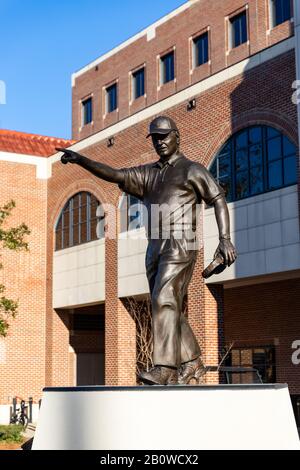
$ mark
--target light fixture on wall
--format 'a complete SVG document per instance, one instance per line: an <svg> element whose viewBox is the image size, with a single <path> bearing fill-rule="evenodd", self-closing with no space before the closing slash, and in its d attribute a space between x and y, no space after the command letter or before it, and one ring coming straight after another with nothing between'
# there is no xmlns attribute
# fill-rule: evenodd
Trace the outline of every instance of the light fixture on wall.
<svg viewBox="0 0 300 470"><path fill-rule="evenodd" d="M190 111L196 108L196 99L194 98L190 100L189 101L187 105L187 110Z"/></svg>
<svg viewBox="0 0 300 470"><path fill-rule="evenodd" d="M112 147L115 143L115 139L114 137L110 137L109 139L108 137L107 143L107 147Z"/></svg>

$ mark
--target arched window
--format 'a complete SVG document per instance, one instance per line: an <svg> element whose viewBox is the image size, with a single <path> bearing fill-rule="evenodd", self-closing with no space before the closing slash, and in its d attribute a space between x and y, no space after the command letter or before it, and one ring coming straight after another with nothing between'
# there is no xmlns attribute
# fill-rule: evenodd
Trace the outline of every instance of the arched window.
<svg viewBox="0 0 300 470"><path fill-rule="evenodd" d="M121 203L120 212L120 232L126 232L131 230L138 229L145 225L144 214L144 206L140 200L133 196L128 194L124 193Z"/></svg>
<svg viewBox="0 0 300 470"><path fill-rule="evenodd" d="M82 244L102 238L104 237L104 231L102 228L103 224L98 224L100 219L97 216L97 209L100 204L96 197L87 192L80 192L68 200L61 213L56 226L56 234L55 251Z"/></svg>
<svg viewBox="0 0 300 470"><path fill-rule="evenodd" d="M289 139L279 131L274 128L266 126L252 126L235 134L229 139L218 153L210 169L212 174L226 191L228 202L238 200L291 185L297 183L297 148Z"/></svg>

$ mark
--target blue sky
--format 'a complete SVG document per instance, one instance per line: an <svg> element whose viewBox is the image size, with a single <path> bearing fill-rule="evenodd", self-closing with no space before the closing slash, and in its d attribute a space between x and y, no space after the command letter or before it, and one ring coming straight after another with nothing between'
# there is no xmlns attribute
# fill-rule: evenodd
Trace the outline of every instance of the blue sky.
<svg viewBox="0 0 300 470"><path fill-rule="evenodd" d="M6 104L0 104L0 128L8 129L67 138L71 138L71 74L130 37L161 17L183 4L186 0L40 0L0 0L0 86L3 81L6 87Z"/></svg>

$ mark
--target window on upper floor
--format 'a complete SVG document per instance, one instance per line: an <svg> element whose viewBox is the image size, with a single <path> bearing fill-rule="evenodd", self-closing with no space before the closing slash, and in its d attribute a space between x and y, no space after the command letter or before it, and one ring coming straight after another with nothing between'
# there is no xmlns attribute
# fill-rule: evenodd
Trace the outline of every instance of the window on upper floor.
<svg viewBox="0 0 300 470"><path fill-rule="evenodd" d="M200 35L194 38L192 43L193 47L193 67L195 68L209 61L209 49L208 32L205 33Z"/></svg>
<svg viewBox="0 0 300 470"><path fill-rule="evenodd" d="M239 132L229 139L221 149L214 160L210 170L221 186L225 189L228 202L235 201L291 185L297 183L297 149L290 139L273 127L263 126L252 126Z"/></svg>
<svg viewBox="0 0 300 470"><path fill-rule="evenodd" d="M84 126L92 122L92 97L90 97L82 101L82 126Z"/></svg>
<svg viewBox="0 0 300 470"><path fill-rule="evenodd" d="M229 40L231 49L235 48L244 43L248 41L247 22L247 12L245 11L229 19Z"/></svg>
<svg viewBox="0 0 300 470"><path fill-rule="evenodd" d="M145 94L145 69L144 67L132 73L132 96L133 100L137 99Z"/></svg>
<svg viewBox="0 0 300 470"><path fill-rule="evenodd" d="M121 216L120 217L121 221L120 226L120 231L125 232L143 227L145 225L144 218L144 206L142 202L134 196L124 193L121 203L120 212Z"/></svg>
<svg viewBox="0 0 300 470"><path fill-rule="evenodd" d="M100 204L96 197L86 191L78 193L68 200L61 213L57 222L55 232L56 237L55 246L56 251L93 241L104 237L104 224L99 224L100 219L97 215L97 210Z"/></svg>
<svg viewBox="0 0 300 470"><path fill-rule="evenodd" d="M117 88L117 83L114 84L106 88L106 113L110 113L117 109L118 105Z"/></svg>
<svg viewBox="0 0 300 470"><path fill-rule="evenodd" d="M291 0L269 0L270 6L270 19L271 27L273 28L282 23L290 19L292 15L292 11Z"/></svg>
<svg viewBox="0 0 300 470"><path fill-rule="evenodd" d="M175 56L174 51L171 52L165 55L160 58L160 79L161 85L174 80L175 76Z"/></svg>

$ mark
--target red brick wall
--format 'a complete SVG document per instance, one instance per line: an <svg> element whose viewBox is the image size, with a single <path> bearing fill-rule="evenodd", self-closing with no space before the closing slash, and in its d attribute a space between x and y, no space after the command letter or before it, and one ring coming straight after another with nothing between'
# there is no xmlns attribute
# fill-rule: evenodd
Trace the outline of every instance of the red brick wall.
<svg viewBox="0 0 300 470"><path fill-rule="evenodd" d="M156 29L156 37L150 41L144 36L104 61L98 65L98 70L94 68L77 77L73 89L73 139L82 139L114 123L203 79L268 47L293 35L293 24L289 21L273 29L268 34L269 26L269 17L268 0L259 0L247 2L243 0L205 0L196 2L193 6L164 23ZM248 32L249 44L244 44L226 53L228 49L228 18L244 9L248 4ZM192 50L190 38L209 27L211 64L205 64L192 72ZM175 46L175 57L176 81L166 84L159 88L159 61L157 57L169 51ZM130 106L131 83L129 73L144 64L146 65L146 99L141 98ZM104 88L118 79L118 110L103 118L105 111L105 97ZM81 123L81 100L93 92L93 123L86 126L80 131Z"/></svg>
<svg viewBox="0 0 300 470"><path fill-rule="evenodd" d="M189 287L188 296L188 317L189 321L201 347L202 359L205 365L217 366L219 364L221 351L224 346L223 315L224 315L223 296L223 286L220 285L206 286L201 275L204 268L203 250L201 250L197 262L193 277ZM205 383L219 383L219 373L211 372L205 375Z"/></svg>
<svg viewBox="0 0 300 470"><path fill-rule="evenodd" d="M276 354L276 378L278 383L288 383L291 394L300 394L300 367L292 364L291 356L294 351L291 347L293 340L300 340L300 279L295 279L283 281L228 289L224 290L225 306L225 340L228 345L234 341L236 346L259 346L276 344L275 348Z"/></svg>
<svg viewBox="0 0 300 470"><path fill-rule="evenodd" d="M45 336L46 292L46 196L47 180L36 179L36 167L32 165L5 162L1 161L0 166L1 174L0 205L2 206L11 199L15 199L16 207L7 221L7 227L16 226L23 222L27 224L31 231L30 235L26 237L29 243L29 252L14 252L7 250L1 250L1 261L4 267L0 272L0 282L6 286L5 296L14 300L19 300L18 314L15 320L11 320L8 336L1 340L1 345L6 351L6 363L0 363L0 403L7 403L14 395L27 399L31 396L37 401L45 382Z"/></svg>
<svg viewBox="0 0 300 470"><path fill-rule="evenodd" d="M136 385L136 331L134 322L122 301L118 297L118 284L117 241L106 239L106 285L105 296L106 300L105 337L105 381L106 385Z"/></svg>

